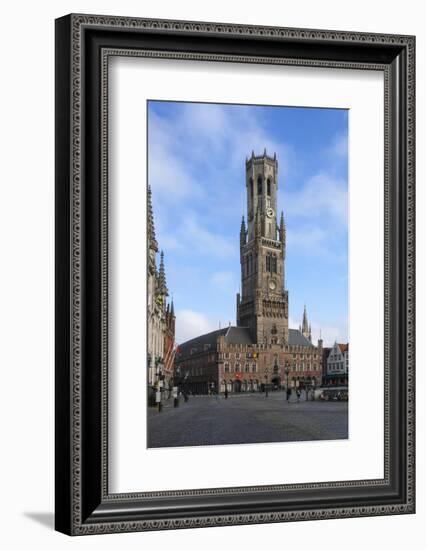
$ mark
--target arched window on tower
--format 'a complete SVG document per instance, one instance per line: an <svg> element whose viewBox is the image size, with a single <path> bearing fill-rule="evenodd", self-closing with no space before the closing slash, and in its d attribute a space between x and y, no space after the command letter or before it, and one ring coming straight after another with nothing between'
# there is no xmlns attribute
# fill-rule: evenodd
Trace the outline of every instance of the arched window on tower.
<svg viewBox="0 0 426 550"><path fill-rule="evenodd" d="M254 190L254 185L253 178L250 178L249 184L250 188L250 198L252 203L253 201L253 192L254 194L253 188Z"/></svg>
<svg viewBox="0 0 426 550"><path fill-rule="evenodd" d="M262 180L261 176L259 176L257 182L257 194L260 195L262 194Z"/></svg>
<svg viewBox="0 0 426 550"><path fill-rule="evenodd" d="M268 177L267 184L267 195L270 196L271 196L271 181Z"/></svg>
<svg viewBox="0 0 426 550"><path fill-rule="evenodd" d="M271 271L274 273L277 273L277 257L274 255L272 258L272 267Z"/></svg>

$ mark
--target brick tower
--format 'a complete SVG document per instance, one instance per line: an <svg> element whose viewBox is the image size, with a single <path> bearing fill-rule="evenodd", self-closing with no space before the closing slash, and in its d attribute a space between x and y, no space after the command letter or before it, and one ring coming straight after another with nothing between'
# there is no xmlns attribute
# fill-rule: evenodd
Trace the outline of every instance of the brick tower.
<svg viewBox="0 0 426 550"><path fill-rule="evenodd" d="M243 216L240 233L241 295L237 294L237 325L249 327L253 340L257 343L271 343L284 344L288 342L288 293L284 286L286 232L283 213L281 213L279 226L277 214L278 166L276 155L269 157L265 150L262 156L255 156L253 151L250 159L246 159L247 219L247 227Z"/></svg>

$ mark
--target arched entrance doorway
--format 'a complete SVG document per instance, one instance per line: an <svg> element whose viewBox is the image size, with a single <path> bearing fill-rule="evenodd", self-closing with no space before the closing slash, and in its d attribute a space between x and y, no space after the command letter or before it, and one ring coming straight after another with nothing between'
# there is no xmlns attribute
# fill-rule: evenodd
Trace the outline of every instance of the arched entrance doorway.
<svg viewBox="0 0 426 550"><path fill-rule="evenodd" d="M281 385L281 378L278 376L273 376L271 380L272 385L274 390L279 389Z"/></svg>
<svg viewBox="0 0 426 550"><path fill-rule="evenodd" d="M241 392L241 388L242 384L241 380L234 380L234 391L235 393L239 393Z"/></svg>

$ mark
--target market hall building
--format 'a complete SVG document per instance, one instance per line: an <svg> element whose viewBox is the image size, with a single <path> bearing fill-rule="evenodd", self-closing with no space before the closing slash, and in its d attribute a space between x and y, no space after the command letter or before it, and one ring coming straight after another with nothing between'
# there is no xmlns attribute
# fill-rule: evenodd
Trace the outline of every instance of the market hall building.
<svg viewBox="0 0 426 550"><path fill-rule="evenodd" d="M276 155L269 157L265 151L260 157L253 154L245 163L247 200L247 226L243 215L240 232L241 293L237 294L236 304L237 314L237 326L231 326L197 337L179 345L175 358L175 384L192 393L260 391L266 386L274 388L321 385L322 369L322 340L318 340L318 346L312 345L311 330L305 306L301 327L297 330L288 327L289 295L285 285L286 230L283 213L278 224L277 210L278 166Z"/></svg>

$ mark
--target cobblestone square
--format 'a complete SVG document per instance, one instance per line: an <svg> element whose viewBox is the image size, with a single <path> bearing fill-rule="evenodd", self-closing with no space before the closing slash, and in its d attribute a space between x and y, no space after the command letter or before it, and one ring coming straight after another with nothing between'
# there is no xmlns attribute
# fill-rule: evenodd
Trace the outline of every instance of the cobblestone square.
<svg viewBox="0 0 426 550"><path fill-rule="evenodd" d="M180 398L179 407L174 408L172 399L166 400L161 412L154 408L148 409L148 447L169 447L281 442L348 439L348 402L306 401L304 391L298 403L294 393L287 404L285 391L270 392L267 398L264 393L253 393L230 395L227 400L223 395L201 396L190 396L187 402Z"/></svg>

